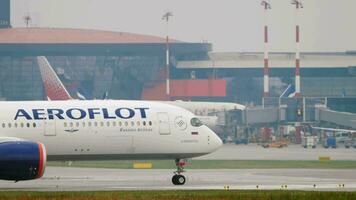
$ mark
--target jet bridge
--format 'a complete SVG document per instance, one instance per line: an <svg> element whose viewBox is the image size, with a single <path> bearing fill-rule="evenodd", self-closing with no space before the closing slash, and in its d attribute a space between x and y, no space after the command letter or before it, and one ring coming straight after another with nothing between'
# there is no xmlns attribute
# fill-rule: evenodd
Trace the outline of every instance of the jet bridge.
<svg viewBox="0 0 356 200"><path fill-rule="evenodd" d="M306 123L327 122L351 128L356 128L356 114L336 111L327 108L327 98L305 97L297 98L268 98L264 99L264 105L256 107L248 107L244 110L231 110L227 112L223 112L216 115L220 126L242 126L259 125L281 123Z"/></svg>
<svg viewBox="0 0 356 200"><path fill-rule="evenodd" d="M280 119L279 107L270 107L266 108L260 107L256 107L258 108L247 108L244 112L243 119L243 123L246 124L251 124L270 123L274 123L279 121Z"/></svg>
<svg viewBox="0 0 356 200"><path fill-rule="evenodd" d="M322 106L318 107L316 109L315 115L316 121L327 122L335 124L352 128L356 129L356 114L353 113L343 112L334 111Z"/></svg>

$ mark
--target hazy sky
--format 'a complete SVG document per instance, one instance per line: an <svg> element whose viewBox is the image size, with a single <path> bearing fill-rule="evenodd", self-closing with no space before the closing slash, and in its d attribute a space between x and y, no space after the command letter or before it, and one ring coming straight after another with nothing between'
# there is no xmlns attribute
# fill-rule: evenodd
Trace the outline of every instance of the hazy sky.
<svg viewBox="0 0 356 200"><path fill-rule="evenodd" d="M31 13L33 26L46 27L84 28L131 32L161 36L165 35L166 30L165 23L161 19L164 12L171 11L175 15L171 18L169 29L172 37L183 41L194 42L200 42L204 40L213 43L214 51L263 51L263 35L264 11L259 0L11 0L12 20L13 27L24 27L23 16L27 13ZM335 51L356 50L356 0L303 0L304 8L300 10L299 19L301 30L301 50L306 51ZM290 0L270 0L273 9L269 11L270 37L270 50L275 51L294 51L295 47L294 39L295 13L295 8L290 4Z"/></svg>

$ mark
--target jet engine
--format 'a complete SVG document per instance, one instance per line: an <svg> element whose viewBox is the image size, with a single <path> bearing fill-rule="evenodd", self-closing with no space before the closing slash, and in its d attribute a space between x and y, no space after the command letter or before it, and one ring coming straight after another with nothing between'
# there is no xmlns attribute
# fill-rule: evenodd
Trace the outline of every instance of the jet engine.
<svg viewBox="0 0 356 200"><path fill-rule="evenodd" d="M40 143L29 141L24 141L20 140L18 141L6 141L0 143L0 179L5 180L11 180L16 181L29 180L36 179L42 177L45 170L46 160L46 151L44 145Z"/></svg>

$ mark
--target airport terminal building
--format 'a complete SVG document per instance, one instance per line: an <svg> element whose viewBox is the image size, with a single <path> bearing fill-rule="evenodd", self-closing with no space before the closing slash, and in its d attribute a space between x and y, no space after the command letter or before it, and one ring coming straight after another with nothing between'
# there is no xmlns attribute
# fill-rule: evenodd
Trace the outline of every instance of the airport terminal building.
<svg viewBox="0 0 356 200"><path fill-rule="evenodd" d="M142 99L157 100L178 99L237 102L247 105L261 105L263 94L263 53L255 52L243 53L212 53L212 45L207 43L191 43L174 40L170 41L170 66L171 92L170 96L166 96L165 80L167 76L165 64L166 43L164 38L139 34L93 30L48 28L1 28L0 33L0 98L4 100L39 100L46 99L36 57L41 55L45 55L73 97L82 95L89 99L99 99L107 91L110 99ZM328 98L330 102L337 102L337 110L355 112L356 84L356 53L352 51L345 52L318 52L302 53L301 60L301 96L306 97ZM288 52L278 52L270 54L270 98L278 98L294 85L294 53Z"/></svg>
<svg viewBox="0 0 356 200"><path fill-rule="evenodd" d="M40 74L36 57L45 55L70 93L74 97L83 96L87 99L99 99L107 92L110 99L182 100L193 100L235 102L251 106L261 105L279 98L287 98L292 96L295 79L295 52L276 52L270 53L269 86L269 97L263 96L264 55L260 52L249 52L223 53L213 52L212 44L206 43L192 43L173 39L169 41L169 66L167 71L166 60L167 43L165 38L134 33L64 28L37 28L33 27L19 28L12 28L10 20L10 1L2 1L0 11L0 100L40 100L47 99ZM309 98L326 98L330 106L337 110L342 111L356 112L356 51L347 51L343 52L301 52L301 96ZM169 89L171 93L167 93L166 78L170 79Z"/></svg>
<svg viewBox="0 0 356 200"><path fill-rule="evenodd" d="M44 91L36 57L42 55L46 56L70 92L75 97L78 91L89 99L100 98L104 92L109 92L109 98L116 99L140 99L143 90L158 81L165 79L165 52L166 46L164 38L130 33L75 29L35 28L5 28L0 30L0 97L5 100L38 100L45 99ZM172 68L178 60L204 59L211 49L211 45L204 43L189 43L172 40L170 46Z"/></svg>

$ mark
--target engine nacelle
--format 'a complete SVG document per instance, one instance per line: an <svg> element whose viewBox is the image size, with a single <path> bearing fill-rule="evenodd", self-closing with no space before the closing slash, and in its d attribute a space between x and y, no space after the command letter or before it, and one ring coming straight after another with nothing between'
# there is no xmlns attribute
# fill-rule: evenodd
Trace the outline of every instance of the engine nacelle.
<svg viewBox="0 0 356 200"><path fill-rule="evenodd" d="M46 160L46 151L44 145L40 143L28 141L8 141L0 143L0 179L5 180L12 180L16 181L36 179L42 177L45 170Z"/></svg>

